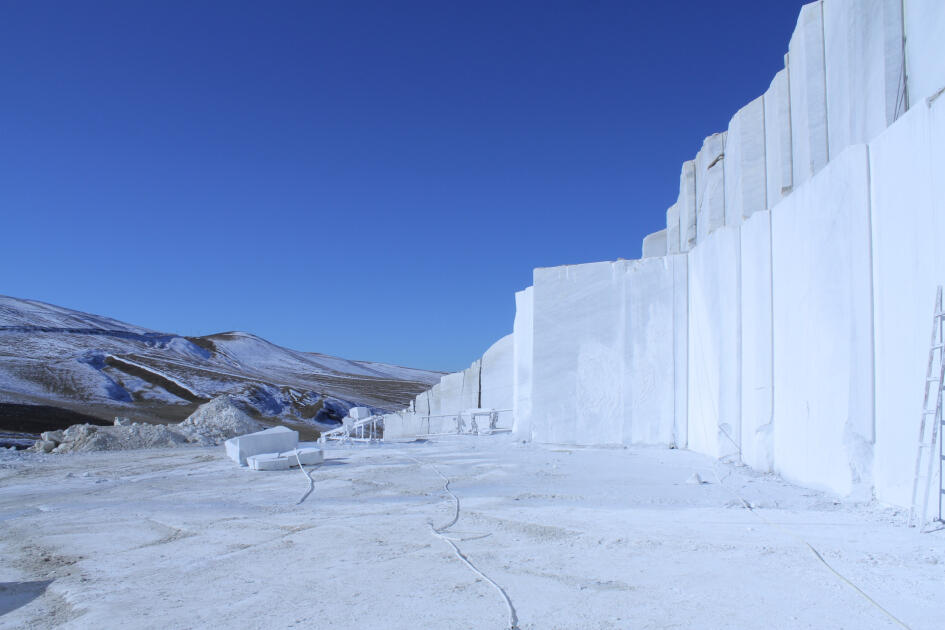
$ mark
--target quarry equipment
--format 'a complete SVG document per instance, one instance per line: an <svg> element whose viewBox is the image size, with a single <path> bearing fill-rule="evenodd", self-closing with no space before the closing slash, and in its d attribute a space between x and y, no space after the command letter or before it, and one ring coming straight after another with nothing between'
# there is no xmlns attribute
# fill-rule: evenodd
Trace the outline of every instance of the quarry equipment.
<svg viewBox="0 0 945 630"><path fill-rule="evenodd" d="M933 312L933 321L925 384L911 505L909 520L909 526L927 523L929 494L933 486L934 462L938 459L938 486L937 490L938 510L936 521L943 522L943 465L945 454L941 438L945 423L943 416L943 387L945 387L945 311L943 311L943 290L940 284L937 289ZM934 388L934 407L930 407Z"/></svg>
<svg viewBox="0 0 945 630"><path fill-rule="evenodd" d="M344 418L341 426L322 433L318 441L324 443L330 440L345 442L374 442L381 441L381 429L383 425L383 416L377 415L372 415L358 419L348 416Z"/></svg>

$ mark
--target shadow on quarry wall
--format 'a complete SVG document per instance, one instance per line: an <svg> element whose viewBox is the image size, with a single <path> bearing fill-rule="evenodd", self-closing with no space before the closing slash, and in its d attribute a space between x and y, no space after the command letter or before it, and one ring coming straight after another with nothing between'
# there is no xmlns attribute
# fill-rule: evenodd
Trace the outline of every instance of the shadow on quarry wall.
<svg viewBox="0 0 945 630"><path fill-rule="evenodd" d="M54 580L41 580L43 581L23 582L0 582L0 616L4 615L28 604L42 595Z"/></svg>

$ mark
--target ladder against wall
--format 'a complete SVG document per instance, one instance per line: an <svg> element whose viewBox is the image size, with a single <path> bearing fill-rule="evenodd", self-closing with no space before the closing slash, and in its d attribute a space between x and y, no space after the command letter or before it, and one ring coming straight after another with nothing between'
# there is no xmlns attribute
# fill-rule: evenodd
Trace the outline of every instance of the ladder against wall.
<svg viewBox="0 0 945 630"><path fill-rule="evenodd" d="M933 310L932 329L925 384L909 522L909 526L923 525L929 522L929 497L934 487L937 504L937 516L933 520L941 522L943 518L943 466L945 462L945 449L941 438L945 427L945 418L943 414L943 389L945 385L945 312L943 308L943 288L938 286Z"/></svg>

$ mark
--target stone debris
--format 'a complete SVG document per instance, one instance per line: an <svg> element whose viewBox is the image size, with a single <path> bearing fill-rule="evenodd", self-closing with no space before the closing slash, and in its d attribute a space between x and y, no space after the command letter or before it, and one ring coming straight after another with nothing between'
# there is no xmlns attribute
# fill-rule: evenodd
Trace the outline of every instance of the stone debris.
<svg viewBox="0 0 945 630"><path fill-rule="evenodd" d="M115 418L115 426L74 425L64 430L44 432L32 448L36 452L57 453L104 451L170 447L192 444L207 446L217 445L230 438L263 429L264 425L253 419L229 396L223 395L202 405L189 417L180 424L165 425L133 422L126 418Z"/></svg>
<svg viewBox="0 0 945 630"><path fill-rule="evenodd" d="M267 427L248 415L231 397L224 395L216 398L202 405L190 416L179 425L181 430L194 436L196 441L204 445L216 445L236 436L257 432Z"/></svg>

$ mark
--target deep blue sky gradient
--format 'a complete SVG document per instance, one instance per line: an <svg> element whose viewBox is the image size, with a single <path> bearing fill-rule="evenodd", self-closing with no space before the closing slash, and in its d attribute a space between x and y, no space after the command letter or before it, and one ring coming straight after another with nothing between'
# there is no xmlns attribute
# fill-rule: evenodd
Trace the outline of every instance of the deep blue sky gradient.
<svg viewBox="0 0 945 630"><path fill-rule="evenodd" d="M0 192L2 293L56 303L165 331L194 334L243 329L296 349L444 370L463 368L512 327L514 292L531 284L532 268L639 256L642 236L663 227L665 209L676 200L680 164L694 156L706 134L725 129L733 112L764 91L782 62L801 1L660 2L358 2L146 2L81 2L12 1L0 3Z"/></svg>

